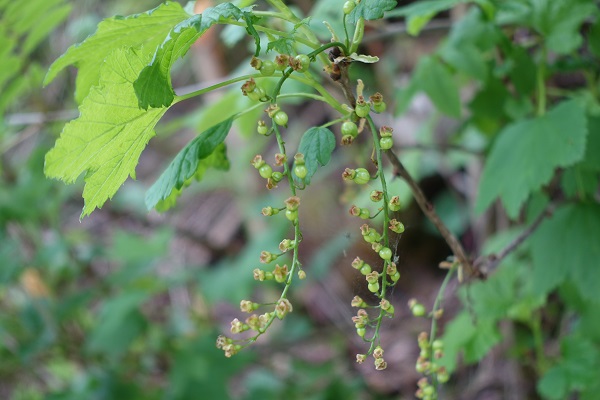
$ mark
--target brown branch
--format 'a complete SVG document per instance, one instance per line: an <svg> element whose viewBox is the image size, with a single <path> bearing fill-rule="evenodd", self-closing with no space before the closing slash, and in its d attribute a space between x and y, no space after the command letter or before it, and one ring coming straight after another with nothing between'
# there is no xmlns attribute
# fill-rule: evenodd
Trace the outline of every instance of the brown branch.
<svg viewBox="0 0 600 400"><path fill-rule="evenodd" d="M397 156L390 149L386 153L390 162L395 167L395 174L405 180L409 186L417 203L423 212L427 217L435 226L442 236L454 254L457 259L470 276L479 276L480 274L470 263L465 251L458 239L451 233L447 227L439 217L435 211L434 207L428 200L417 183L406 169Z"/></svg>
<svg viewBox="0 0 600 400"><path fill-rule="evenodd" d="M534 222L504 248L497 253L487 255L483 255L477 258L474 263L474 267L486 275L493 271L501 262L505 258L514 251L530 236L534 233L546 217L551 216L556 206L555 204L549 204L546 208L534 221Z"/></svg>

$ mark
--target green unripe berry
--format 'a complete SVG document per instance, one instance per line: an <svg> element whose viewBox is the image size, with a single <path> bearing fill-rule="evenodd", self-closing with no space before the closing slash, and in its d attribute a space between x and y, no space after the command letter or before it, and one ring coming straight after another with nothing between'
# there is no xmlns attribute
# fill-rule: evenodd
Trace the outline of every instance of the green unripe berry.
<svg viewBox="0 0 600 400"><path fill-rule="evenodd" d="M369 210L365 208L361 208L360 211L359 217L362 219L366 219L365 220L370 218L370 214Z"/></svg>
<svg viewBox="0 0 600 400"><path fill-rule="evenodd" d="M301 72L305 71L309 68L310 62L310 58L305 54L300 54L295 57L295 61L296 60L298 64L298 68L297 70Z"/></svg>
<svg viewBox="0 0 600 400"><path fill-rule="evenodd" d="M346 1L343 6L343 11L345 15L347 15L351 13L354 9L356 5L354 1L352 0L348 0L350 1Z"/></svg>
<svg viewBox="0 0 600 400"><path fill-rule="evenodd" d="M395 283L396 282L400 279L400 274L398 271L396 272L392 275L390 276L391 280Z"/></svg>
<svg viewBox="0 0 600 400"><path fill-rule="evenodd" d="M393 139L389 137L381 137L379 143L380 141L380 146L382 150L387 150L392 148L393 146Z"/></svg>
<svg viewBox="0 0 600 400"><path fill-rule="evenodd" d="M262 61L262 64L259 70L262 76L272 76L274 73L276 68L275 67L275 63L269 60L264 60L266 61Z"/></svg>
<svg viewBox="0 0 600 400"><path fill-rule="evenodd" d="M286 112L279 110L281 111L277 111L273 117L274 122L278 125L281 126L287 126L288 120L288 116Z"/></svg>
<svg viewBox="0 0 600 400"><path fill-rule="evenodd" d="M390 260L392 256L392 251L388 247L384 247L379 251L379 255L382 259L386 260Z"/></svg>
<svg viewBox="0 0 600 400"><path fill-rule="evenodd" d="M308 171L305 165L296 165L294 168L294 173L299 179L304 180L306 177L308 173Z"/></svg>
<svg viewBox="0 0 600 400"><path fill-rule="evenodd" d="M354 182L358 184L365 184L369 182L370 180L370 175L368 171L364 168L357 168L355 171L356 173L354 178L353 179Z"/></svg>
<svg viewBox="0 0 600 400"><path fill-rule="evenodd" d="M364 337L366 333L366 328L362 327L361 328L357 328L356 331L357 335L361 337L361 338L365 338Z"/></svg>
<svg viewBox="0 0 600 400"><path fill-rule="evenodd" d="M370 106L369 104L365 102L364 97L360 96L359 96L356 103L355 110L355 112L359 118L364 118L369 114L370 110Z"/></svg>
<svg viewBox="0 0 600 400"><path fill-rule="evenodd" d="M443 350L443 341L438 339L437 339L433 341L432 345L432 349L435 350Z"/></svg>
<svg viewBox="0 0 600 400"><path fill-rule="evenodd" d="M296 210L291 210L287 209L285 212L285 215L287 219L293 222L297 220L298 218L298 211Z"/></svg>
<svg viewBox="0 0 600 400"><path fill-rule="evenodd" d="M371 201L376 202L378 202L382 200L383 198L383 193L382 191L374 190L370 193L370 197Z"/></svg>
<svg viewBox="0 0 600 400"><path fill-rule="evenodd" d="M390 200L388 204L389 209L392 211L399 211L401 207L399 196L393 196Z"/></svg>
<svg viewBox="0 0 600 400"><path fill-rule="evenodd" d="M261 87L260 86L256 86L252 91L247 92L247 97L254 101L259 101L264 98L265 98L266 94L265 90Z"/></svg>
<svg viewBox="0 0 600 400"><path fill-rule="evenodd" d="M419 303L417 303L413 305L411 309L412 314L417 317L421 317L425 315L426 311L425 307L421 304Z"/></svg>
<svg viewBox="0 0 600 400"><path fill-rule="evenodd" d="M376 113L380 113L385 112L385 111L387 107L385 102L381 102L379 103L375 103L373 104L373 108Z"/></svg>
<svg viewBox="0 0 600 400"><path fill-rule="evenodd" d="M365 276L371 273L372 271L372 270L369 264L364 264L360 269L360 273Z"/></svg>
<svg viewBox="0 0 600 400"><path fill-rule="evenodd" d="M358 128L356 124L354 122L350 121L346 121L342 124L341 131L342 135L344 136L349 135L355 138L358 134Z"/></svg>
<svg viewBox="0 0 600 400"><path fill-rule="evenodd" d="M266 135L268 133L269 129L266 125L264 121L258 121L258 124L257 129L258 133L262 135Z"/></svg>
<svg viewBox="0 0 600 400"><path fill-rule="evenodd" d="M368 290L373 293L377 293L379 290L380 289L379 282L374 282L376 283L369 283L368 286Z"/></svg>
<svg viewBox="0 0 600 400"><path fill-rule="evenodd" d="M271 177L272 175L272 167L268 164L263 164L259 169L259 173L261 177L267 179Z"/></svg>
<svg viewBox="0 0 600 400"><path fill-rule="evenodd" d="M271 176L271 178L274 182L278 183L279 182L283 179L283 175L282 173L278 171L274 171Z"/></svg>

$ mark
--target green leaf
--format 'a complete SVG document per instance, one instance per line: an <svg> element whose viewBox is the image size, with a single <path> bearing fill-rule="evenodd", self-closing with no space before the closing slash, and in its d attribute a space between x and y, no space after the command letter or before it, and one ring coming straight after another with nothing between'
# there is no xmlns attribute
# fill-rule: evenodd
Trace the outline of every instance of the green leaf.
<svg viewBox="0 0 600 400"><path fill-rule="evenodd" d="M375 63L379 61L379 57L375 56L365 55L358 55L357 53L353 53L348 57L353 60L358 61L364 63Z"/></svg>
<svg viewBox="0 0 600 400"><path fill-rule="evenodd" d="M97 319L97 324L91 333L86 343L87 348L91 351L104 353L113 358L117 358L125 352L133 340L140 335L147 323L145 319L138 310L142 303L147 300L151 293L143 292L129 292L106 300L102 306Z"/></svg>
<svg viewBox="0 0 600 400"><path fill-rule="evenodd" d="M570 279L585 299L592 300L597 299L597 293L600 286L600 247L597 242L600 237L600 204L575 204L561 208L549 219L544 221L532 238L533 275L534 291L540 294L546 294L566 280Z"/></svg>
<svg viewBox="0 0 600 400"><path fill-rule="evenodd" d="M459 118L461 114L461 106L458 87L452 75L446 66L441 63L437 58L431 56L422 58L417 67L414 77L417 86L425 92L439 111L452 117Z"/></svg>
<svg viewBox="0 0 600 400"><path fill-rule="evenodd" d="M135 91L139 99L139 106L143 108L168 106L172 104L175 94L171 84L170 70L175 61L186 54L193 43L213 25L231 19L237 20L244 18L251 20L252 14L241 10L230 3L222 3L214 7L208 8L201 14L197 14L180 22L168 32L162 44L157 48L153 59L149 65L143 69L139 77L134 83Z"/></svg>
<svg viewBox="0 0 600 400"><path fill-rule="evenodd" d="M476 205L476 212L481 213L498 197L500 197L509 217L516 218L522 205L531 193L539 189L551 179L555 168L570 166L583 158L587 133L587 123L584 109L575 101L565 101L543 116L533 119L519 121L508 126L500 132L484 168L480 184L478 199Z"/></svg>
<svg viewBox="0 0 600 400"><path fill-rule="evenodd" d="M450 373L456 369L458 356L460 353L464 353L465 362L472 363L479 361L502 339L496 326L496 322L492 319L478 318L475 322L468 312L463 311L455 317L452 321L448 323L442 338L445 346L444 355L439 361L440 365L445 366Z"/></svg>
<svg viewBox="0 0 600 400"><path fill-rule="evenodd" d="M563 368L557 367L553 367L545 373L543 377L537 382L537 390L539 394L550 400L558 400L565 399L567 394L568 386L567 376Z"/></svg>
<svg viewBox="0 0 600 400"><path fill-rule="evenodd" d="M335 147L335 136L329 129L321 127L312 127L305 132L302 137L299 146L298 153L302 153L304 155L305 163L308 173L304 181L308 184L316 171L319 165L324 166L329 162L332 153Z"/></svg>
<svg viewBox="0 0 600 400"><path fill-rule="evenodd" d="M20 105L15 101L27 92L39 89L42 81L42 76L39 64L31 59L31 54L42 42L48 38L49 33L67 17L72 8L62 0L32 0L27 2L8 2L0 3L0 13L2 21L0 25L0 57L2 64L0 71L0 116L9 107L14 108Z"/></svg>
<svg viewBox="0 0 600 400"><path fill-rule="evenodd" d="M597 385L598 368L600 367L600 354L596 345L587 339L578 335L571 335L563 338L561 344L561 358L559 362L545 374L537 386L538 392L548 399L561 399L568 398L567 393L580 392L592 388Z"/></svg>
<svg viewBox="0 0 600 400"><path fill-rule="evenodd" d="M51 65L44 81L44 85L49 84L61 70L70 65L75 65L78 69L76 82L77 86L75 96L78 103L82 102L92 87L98 83L100 74L100 66L114 49L133 47L139 48L138 53L142 57L153 54L156 49L175 25L190 17L179 4L174 2L168 2L148 12L124 17L118 16L104 20L99 24L96 32L81 43L70 47L67 51Z"/></svg>
<svg viewBox="0 0 600 400"><path fill-rule="evenodd" d="M510 55L511 59L514 64L509 73L510 78L518 92L524 96L528 96L535 89L536 81L536 74L537 68L531 57L528 53L527 50L519 46L514 46Z"/></svg>
<svg viewBox="0 0 600 400"><path fill-rule="evenodd" d="M282 35L279 39L273 40L268 43L266 52L268 53L273 50L281 54L290 54L293 50L293 40Z"/></svg>
<svg viewBox="0 0 600 400"><path fill-rule="evenodd" d="M448 44L443 46L439 51L440 56L448 63L458 70L482 82L486 81L488 74L488 69L481 53L473 44L464 44L458 47Z"/></svg>
<svg viewBox="0 0 600 400"><path fill-rule="evenodd" d="M389 13L387 17L397 17L404 16L407 20L408 33L412 35L418 35L424 26L438 13L451 8L457 4L467 1L465 0L427 0L425 1L419 1L397 9ZM379 18L383 17L383 12L382 14Z"/></svg>
<svg viewBox="0 0 600 400"><path fill-rule="evenodd" d="M395 8L397 4L397 0L361 0L346 18L351 24L356 24L360 18L364 18L364 20L376 20L384 17L384 13Z"/></svg>
<svg viewBox="0 0 600 400"><path fill-rule="evenodd" d="M209 157L225 139L235 118L231 117L215 125L203 132L183 149L178 154L165 171L147 192L146 197L146 205L149 210L153 208L160 202L169 198L174 190L181 190L187 181L194 177L198 173L200 166L207 167L200 162ZM217 160L211 160L211 165L219 165L222 159Z"/></svg>
<svg viewBox="0 0 600 400"><path fill-rule="evenodd" d="M600 18L597 18L595 23L590 27L588 38L590 51L597 57L600 57Z"/></svg>
<svg viewBox="0 0 600 400"><path fill-rule="evenodd" d="M95 208L99 208L114 195L129 175L135 178L135 167L142 151L154 133L154 126L167 110L167 108L140 110L137 105L137 99L132 84L148 60L149 56L143 57L132 49L119 49L110 54L102 66L98 85L92 89L79 108L80 117L65 126L53 149L47 153L45 161L45 172L48 177L61 179L68 183L73 183L79 175L85 172L85 184L83 195L85 201L82 216L89 215Z"/></svg>
<svg viewBox="0 0 600 400"><path fill-rule="evenodd" d="M598 6L588 1L560 0L537 0L532 2L532 13L531 20L533 27L545 36L545 43L549 50L559 54L567 54L573 51L582 44L583 40L580 33L580 28L583 22L590 17L598 14Z"/></svg>

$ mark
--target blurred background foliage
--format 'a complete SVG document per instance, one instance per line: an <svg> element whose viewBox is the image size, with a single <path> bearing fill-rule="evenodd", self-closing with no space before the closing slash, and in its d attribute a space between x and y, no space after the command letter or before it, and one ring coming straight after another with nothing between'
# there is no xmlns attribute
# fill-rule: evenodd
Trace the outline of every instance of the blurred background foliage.
<svg viewBox="0 0 600 400"><path fill-rule="evenodd" d="M283 200L285 192L267 192L248 163L255 154L274 152L263 142L252 138L260 110L236 122L235 133L227 138L230 172L212 172L185 191L174 209L164 214L146 213L144 193L172 158L196 134L249 105L237 86L179 104L169 111L139 163L136 182L129 180L110 203L79 222L81 183L69 187L43 177L44 156L67 120L78 116L73 97L75 70L60 75L49 87L40 88L47 67L69 47L93 33L102 18L145 11L158 5L159 1L32 0L22 3L0 0L0 315L0 398L15 400L60 399L371 399L412 398L416 385L417 333L429 328L426 321L411 318L405 303L415 296L431 307L444 275L436 266L450 254L448 248L415 206L404 182L392 180L391 191L401 194L406 231L398 243L402 278L393 295L397 318L385 322L383 335L389 369L381 373L354 363L354 354L365 349L354 333L350 300L355 293L367 297L364 281L351 272L350 262L358 254L368 262L372 254L360 240L358 225L347 216L348 198L360 206L368 196L343 185L338 177L345 166L369 158L354 147L337 153L328 168L320 170L303 196L303 263L309 277L293 291L294 312L249 350L229 360L215 346L216 335L227 330L241 299L277 299L277 287L257 284L251 276L261 250L274 250L288 228L284 221L260 216L261 207ZM377 123L394 126L402 151L402 161L419 181L444 221L473 254L487 254L501 248L519 233L498 207L486 226L469 211L478 188L472 177L481 174L483 152L502 125L530 114L535 64L529 54L517 45L508 62L497 67L491 79L480 57L494 46L485 40L487 26L463 4L437 15L417 39L407 36L406 14L400 12L367 27L365 52L382 58L376 65L353 66L351 74L364 80L368 88L381 88L396 116L381 115ZM527 364L535 345L536 319L531 318L544 303L544 328L575 333L564 338L560 332L546 345L561 362L549 371L544 388L548 397L584 387L597 394L593 372L600 366L598 304L583 298L567 281L548 301L531 293L532 243L507 258L494 277L459 290L450 286L443 322L448 322L444 338L447 343L446 365L457 373L444 395L458 399L501 399L509 391L519 398L535 398L534 367ZM248 70L252 44L239 39L243 29L217 27L205 35L175 67L174 86L185 92L217 82L218 78ZM287 142L294 149L303 131L334 118L320 105L300 102L285 104L292 110ZM342 0L297 0L292 2L300 14L312 16L311 25L325 42L329 32L318 22L328 19L338 32ZM534 196L523 219L530 222L547 201ZM466 106L462 97L474 93L469 78L480 83L479 90ZM511 79L519 95L511 96L500 78ZM471 112L463 123L449 117L460 116L463 105ZM461 352L466 363L480 363L470 369L456 361ZM597 173L594 169L588 188L597 189ZM522 18L519 7L504 16ZM197 1L198 11L209 5L209 1ZM558 72L573 68L556 62ZM440 44L436 57L424 57ZM553 43L564 46L558 34ZM550 227L540 232L551 237ZM409 16L418 24L420 15Z"/></svg>

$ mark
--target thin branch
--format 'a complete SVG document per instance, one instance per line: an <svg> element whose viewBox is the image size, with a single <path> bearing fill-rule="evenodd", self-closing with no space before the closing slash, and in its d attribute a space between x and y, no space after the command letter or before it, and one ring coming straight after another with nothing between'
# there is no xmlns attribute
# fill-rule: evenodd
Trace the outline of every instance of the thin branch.
<svg viewBox="0 0 600 400"><path fill-rule="evenodd" d="M451 233L447 227L439 217L435 211L434 207L428 200L417 183L410 174L393 151L389 150L385 153L387 153L388 158L395 169L395 174L405 180L412 192L414 197L422 211L435 226L442 236L460 263L471 276L478 276L479 272L471 265L464 249L456 237Z"/></svg>
<svg viewBox="0 0 600 400"><path fill-rule="evenodd" d="M497 267L502 261L505 258L514 251L530 236L536 231L545 218L552 215L556 206L555 204L550 204L534 221L534 222L504 248L497 253L487 255L483 255L477 258L474 263L475 268L487 275Z"/></svg>
<svg viewBox="0 0 600 400"><path fill-rule="evenodd" d="M455 151L464 153L475 156L482 156L483 152L479 150L473 149L468 148L460 145L448 143L436 143L431 145L416 143L414 144L402 144L402 150L405 151L415 150L422 151L430 151L434 152L445 153L451 151Z"/></svg>

